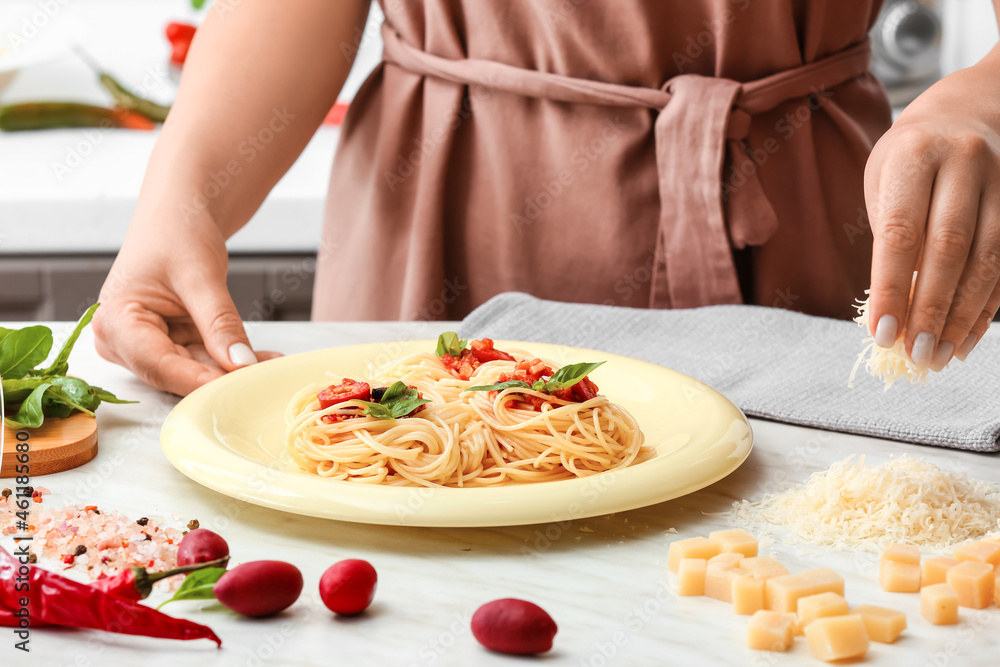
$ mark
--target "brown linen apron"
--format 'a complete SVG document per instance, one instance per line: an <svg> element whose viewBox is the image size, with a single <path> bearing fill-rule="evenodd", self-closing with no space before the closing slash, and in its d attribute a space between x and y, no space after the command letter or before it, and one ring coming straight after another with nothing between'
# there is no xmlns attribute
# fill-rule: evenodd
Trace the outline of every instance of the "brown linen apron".
<svg viewBox="0 0 1000 667"><path fill-rule="evenodd" d="M518 290L553 299L643 307L683 307L747 301L843 318L868 283L871 241L864 214L862 175L867 154L890 120L884 93L867 71L869 52L866 33L879 7L876 0L646 2L597 0L478 2L471 0L385 0L384 61L358 93L344 128L332 178L314 302L315 319L455 319L498 292ZM732 249L750 248L739 256L748 262L740 285Z"/></svg>

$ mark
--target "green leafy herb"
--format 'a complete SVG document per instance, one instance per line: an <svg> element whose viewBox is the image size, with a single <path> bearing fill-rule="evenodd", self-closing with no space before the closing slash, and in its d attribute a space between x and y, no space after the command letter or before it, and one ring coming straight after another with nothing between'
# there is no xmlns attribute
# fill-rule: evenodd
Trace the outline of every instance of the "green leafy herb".
<svg viewBox="0 0 1000 667"><path fill-rule="evenodd" d="M46 417L65 418L78 411L92 416L101 402L130 403L99 387L92 386L78 378L68 376L68 358L82 331L91 321L99 304L94 304L84 314L50 365L45 368L37 368L48 356L53 346L53 335L49 328L38 325L16 330L0 328L0 369L7 413L14 415L4 420L12 428L36 428L42 425Z"/></svg>
<svg viewBox="0 0 1000 667"><path fill-rule="evenodd" d="M537 380L532 385L520 380L509 380L495 384L469 387L464 391L501 391L508 388L529 388L536 391L551 393L555 390L571 387L579 382L585 377L606 362L589 362L573 364L560 368L547 380Z"/></svg>
<svg viewBox="0 0 1000 667"><path fill-rule="evenodd" d="M513 387L520 388L531 388L531 385L521 380L510 380L490 385L476 386L469 387L464 391L501 391L505 389Z"/></svg>
<svg viewBox="0 0 1000 667"><path fill-rule="evenodd" d="M18 330L5 330L5 334L0 344L0 376L11 378L22 378L47 358L53 343L52 331L46 327L38 325L28 327Z"/></svg>
<svg viewBox="0 0 1000 667"><path fill-rule="evenodd" d="M454 357L459 357L467 345L468 341L458 337L457 333L449 331L440 334L437 343L436 353L439 358L447 354Z"/></svg>
<svg viewBox="0 0 1000 667"><path fill-rule="evenodd" d="M191 0L191 6L195 9L202 9L205 3L205 0Z"/></svg>
<svg viewBox="0 0 1000 667"><path fill-rule="evenodd" d="M432 402L427 399L420 398L417 390L406 386L403 382L397 381L388 388L379 402L359 401L366 406L362 414L371 416L378 419L394 419L406 416L420 406Z"/></svg>
<svg viewBox="0 0 1000 667"><path fill-rule="evenodd" d="M68 371L68 358L75 344L83 330L91 321L95 312L99 305L96 303L90 306L78 322L74 330L67 339L49 368L33 372L34 375L47 376L65 375Z"/></svg>
<svg viewBox="0 0 1000 667"><path fill-rule="evenodd" d="M171 598L160 604L157 609L161 608L168 603L183 600L204 600L215 599L214 584L227 572L226 568L217 567L198 570L187 575L184 581Z"/></svg>
<svg viewBox="0 0 1000 667"><path fill-rule="evenodd" d="M544 391L550 392L556 389L561 389L573 386L582 380L582 379L606 362L601 362L579 363L562 367L553 374L548 381L544 381Z"/></svg>

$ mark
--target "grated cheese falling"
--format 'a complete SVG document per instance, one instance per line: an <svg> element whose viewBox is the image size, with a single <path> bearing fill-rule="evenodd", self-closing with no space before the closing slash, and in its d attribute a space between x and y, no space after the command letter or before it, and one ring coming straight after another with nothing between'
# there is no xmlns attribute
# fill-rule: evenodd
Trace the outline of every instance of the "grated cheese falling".
<svg viewBox="0 0 1000 667"><path fill-rule="evenodd" d="M756 504L744 500L733 503L731 521L766 533L768 523L786 527L795 538L785 541L828 546L836 549L876 551L882 542L899 542L939 551L964 541L981 538L1000 528L1000 489L989 483L971 480L964 474L949 472L923 459L916 460L904 455L879 465L865 465L865 457L852 455L821 472L813 473L807 481L780 493L766 495Z"/></svg>
<svg viewBox="0 0 1000 667"><path fill-rule="evenodd" d="M868 373L883 380L887 391L899 378L904 378L912 385L927 383L928 366L919 366L912 362L905 350L905 341L900 337L890 349L875 344L873 336L867 336L863 342L867 345L858 356L849 378L848 387L853 388L857 371L868 355L866 366ZM854 320L867 331L869 330L868 299L864 299L857 307L859 314Z"/></svg>

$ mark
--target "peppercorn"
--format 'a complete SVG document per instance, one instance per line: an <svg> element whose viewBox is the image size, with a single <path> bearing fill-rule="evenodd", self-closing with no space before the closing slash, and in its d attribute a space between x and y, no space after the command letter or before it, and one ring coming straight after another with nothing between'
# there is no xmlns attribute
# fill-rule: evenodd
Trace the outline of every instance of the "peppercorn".
<svg viewBox="0 0 1000 667"><path fill-rule="evenodd" d="M144 533L144 541L151 541L152 539L150 535Z"/></svg>
<svg viewBox="0 0 1000 667"><path fill-rule="evenodd" d="M29 496L33 496L34 494L34 489L32 486L29 486L25 487L25 494Z"/></svg>
<svg viewBox="0 0 1000 667"><path fill-rule="evenodd" d="M4 488L1 492L0 490L0 496L6 498L12 495L12 490L8 488Z"/></svg>
<svg viewBox="0 0 1000 667"><path fill-rule="evenodd" d="M194 530L199 529L200 525L199 521L196 519L192 519L192 520L188 522L187 526L188 530Z"/></svg>
<svg viewBox="0 0 1000 667"><path fill-rule="evenodd" d="M141 526L146 526L150 520L146 517L142 517L136 521L137 524Z"/></svg>
<svg viewBox="0 0 1000 667"><path fill-rule="evenodd" d="M34 553L29 553L28 556L28 562L33 564L37 562L37 555Z"/></svg>
<svg viewBox="0 0 1000 667"><path fill-rule="evenodd" d="M74 552L74 556L79 556L84 554L88 551L86 546L81 544L77 546Z"/></svg>

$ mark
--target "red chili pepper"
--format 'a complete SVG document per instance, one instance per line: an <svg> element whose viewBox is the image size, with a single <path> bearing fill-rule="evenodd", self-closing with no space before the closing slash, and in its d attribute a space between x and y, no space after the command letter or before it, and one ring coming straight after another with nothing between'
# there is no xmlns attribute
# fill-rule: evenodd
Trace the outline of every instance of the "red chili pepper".
<svg viewBox="0 0 1000 667"><path fill-rule="evenodd" d="M31 625L47 624L71 627L96 629L125 634L183 640L206 638L214 641L221 647L221 640L210 628L182 619L174 618L129 599L112 595L46 570L25 564L0 547L0 606L8 610L22 609L21 600L27 598L25 607L29 610ZM28 591L16 591L15 586L22 584L27 580ZM24 575L22 568L29 571Z"/></svg>
<svg viewBox="0 0 1000 667"><path fill-rule="evenodd" d="M337 385L331 385L319 392L317 398L320 404L320 409L325 409L334 405L350 400L363 400L368 401L371 397L371 391L370 387L367 383L345 378L343 382Z"/></svg>
<svg viewBox="0 0 1000 667"><path fill-rule="evenodd" d="M170 62L180 67L184 64L192 41L196 33L197 27L191 24L176 22L171 22L166 26L165 33L172 46Z"/></svg>
<svg viewBox="0 0 1000 667"><path fill-rule="evenodd" d="M151 594L153 585L163 579L209 567L225 567L229 559L229 555L216 560L192 564L165 571L152 573L141 567L131 567L112 576L100 578L88 584L91 588L112 595L133 600L145 599Z"/></svg>

